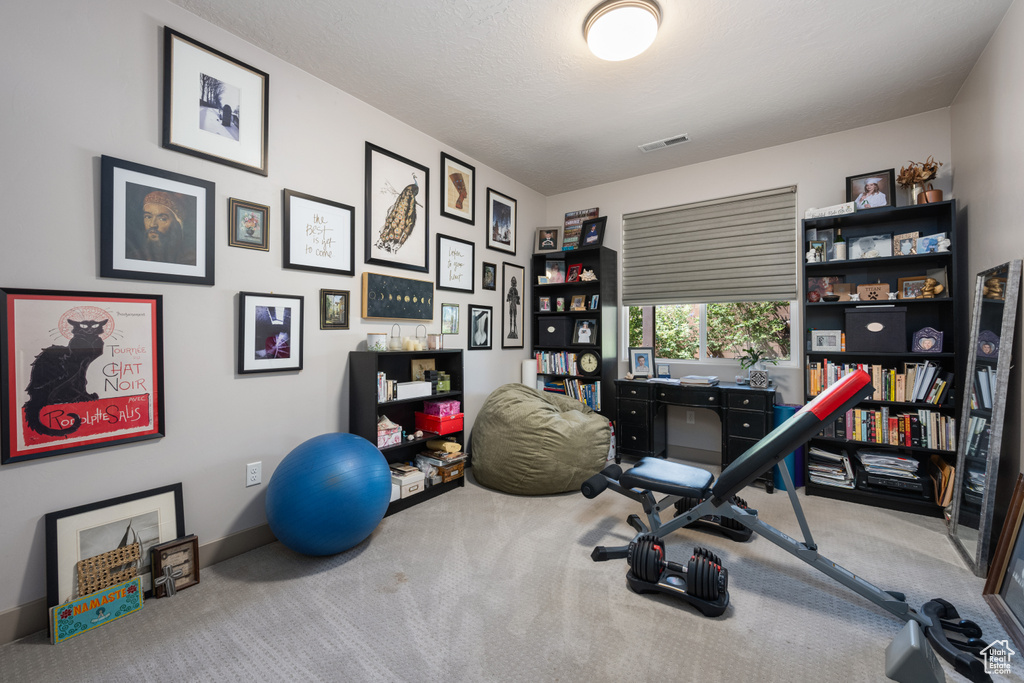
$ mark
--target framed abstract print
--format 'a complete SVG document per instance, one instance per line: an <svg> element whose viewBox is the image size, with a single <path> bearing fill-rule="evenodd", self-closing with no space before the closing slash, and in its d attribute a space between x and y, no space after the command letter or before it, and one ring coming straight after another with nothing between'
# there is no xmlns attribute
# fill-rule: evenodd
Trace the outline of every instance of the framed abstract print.
<svg viewBox="0 0 1024 683"><path fill-rule="evenodd" d="M303 296L240 292L238 308L239 312L237 358L237 373L242 374L302 370L303 334Z"/></svg>
<svg viewBox="0 0 1024 683"><path fill-rule="evenodd" d="M437 289L473 293L475 288L474 278L475 268L474 256L475 252L475 243L439 233L437 233L437 266L436 281Z"/></svg>
<svg viewBox="0 0 1024 683"><path fill-rule="evenodd" d="M344 204L285 189L283 198L284 204L284 250L284 267L288 268L353 276L355 239L354 208Z"/></svg>
<svg viewBox="0 0 1024 683"><path fill-rule="evenodd" d="M165 431L163 389L162 303L161 295L113 294L3 288L0 292L4 315L0 316L0 433L0 463L5 464L162 437Z"/></svg>
<svg viewBox="0 0 1024 683"><path fill-rule="evenodd" d="M474 167L441 151L441 167L442 171L441 188L441 215L471 225L475 224L475 204L476 190L475 171Z"/></svg>
<svg viewBox="0 0 1024 683"><path fill-rule="evenodd" d="M365 151L365 263L381 265L429 273L429 168L368 142Z"/></svg>
<svg viewBox="0 0 1024 683"><path fill-rule="evenodd" d="M523 326L524 322L523 295L524 289L525 269L515 264L504 262L502 280L502 348L521 348L525 346Z"/></svg>
<svg viewBox="0 0 1024 683"><path fill-rule="evenodd" d="M514 255L516 251L517 211L517 204L516 200L487 187L487 226L486 247L492 249L509 253Z"/></svg>
<svg viewBox="0 0 1024 683"><path fill-rule="evenodd" d="M269 207L267 206L234 198L229 198L229 233L228 242L229 246L259 250L269 251Z"/></svg>
<svg viewBox="0 0 1024 683"><path fill-rule="evenodd" d="M483 350L492 348L493 308L488 306L469 304L468 309L469 325L467 350Z"/></svg>

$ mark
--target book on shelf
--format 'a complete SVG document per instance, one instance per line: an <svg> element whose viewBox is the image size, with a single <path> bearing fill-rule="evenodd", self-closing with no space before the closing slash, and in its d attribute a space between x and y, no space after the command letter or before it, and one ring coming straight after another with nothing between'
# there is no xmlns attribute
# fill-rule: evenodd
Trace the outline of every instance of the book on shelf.
<svg viewBox="0 0 1024 683"><path fill-rule="evenodd" d="M953 375L931 361L920 363L904 363L902 372L893 367L885 367L879 364L851 363L836 363L826 358L819 362L808 362L807 367L807 392L809 396L816 396L847 375L857 370L864 370L871 378L874 391L871 400L893 402L925 402L937 405L948 404L952 395Z"/></svg>
<svg viewBox="0 0 1024 683"><path fill-rule="evenodd" d="M956 418L927 409L913 411L897 412L885 406L876 409L852 408L818 434L823 437L893 446L930 448L940 450L956 450Z"/></svg>
<svg viewBox="0 0 1024 683"><path fill-rule="evenodd" d="M844 452L837 453L811 445L808 451L808 468L810 480L814 483L838 488L851 489L855 488L855 477L849 456Z"/></svg>
<svg viewBox="0 0 1024 683"><path fill-rule="evenodd" d="M947 463L942 457L937 454L932 454L930 461L932 466L931 475L934 487L935 500L937 504L944 507L949 505L952 501L953 492L955 477L955 468Z"/></svg>
<svg viewBox="0 0 1024 683"><path fill-rule="evenodd" d="M680 384L699 385L713 386L719 384L719 377L713 376L687 375L679 379Z"/></svg>

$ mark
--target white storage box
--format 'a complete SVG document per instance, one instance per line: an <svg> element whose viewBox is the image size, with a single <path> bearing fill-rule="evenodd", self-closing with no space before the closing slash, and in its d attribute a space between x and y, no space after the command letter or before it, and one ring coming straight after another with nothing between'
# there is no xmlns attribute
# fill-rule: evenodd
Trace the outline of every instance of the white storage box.
<svg viewBox="0 0 1024 683"><path fill-rule="evenodd" d="M396 390L396 400L424 397L431 397L431 383L424 381L412 382L398 382Z"/></svg>
<svg viewBox="0 0 1024 683"><path fill-rule="evenodd" d="M398 484L401 490L400 497L405 498L414 495L423 491L425 486L425 476L423 472L416 468L404 465L392 466L391 472L393 485Z"/></svg>

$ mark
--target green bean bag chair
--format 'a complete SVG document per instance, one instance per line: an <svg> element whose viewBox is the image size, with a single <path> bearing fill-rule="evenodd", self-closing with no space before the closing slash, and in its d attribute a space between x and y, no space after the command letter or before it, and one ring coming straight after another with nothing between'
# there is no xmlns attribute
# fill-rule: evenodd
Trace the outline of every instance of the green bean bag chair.
<svg viewBox="0 0 1024 683"><path fill-rule="evenodd" d="M475 420L471 438L472 470L476 481L486 487L513 494L539 495L577 490L585 480L605 467L610 446L611 430L608 419L575 400L556 394L539 391L521 384L505 384L491 393Z"/></svg>

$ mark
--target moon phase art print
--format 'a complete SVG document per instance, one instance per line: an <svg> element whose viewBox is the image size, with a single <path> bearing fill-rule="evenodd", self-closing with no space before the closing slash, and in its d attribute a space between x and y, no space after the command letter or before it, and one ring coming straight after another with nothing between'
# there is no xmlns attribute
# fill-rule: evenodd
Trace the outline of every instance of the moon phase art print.
<svg viewBox="0 0 1024 683"><path fill-rule="evenodd" d="M432 281L424 281L366 272L363 272L362 318L394 319L427 322L433 321L433 307L434 285Z"/></svg>

